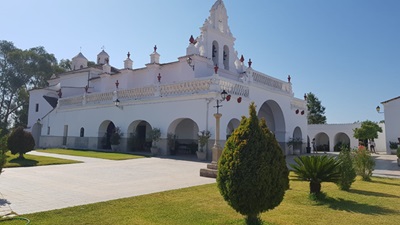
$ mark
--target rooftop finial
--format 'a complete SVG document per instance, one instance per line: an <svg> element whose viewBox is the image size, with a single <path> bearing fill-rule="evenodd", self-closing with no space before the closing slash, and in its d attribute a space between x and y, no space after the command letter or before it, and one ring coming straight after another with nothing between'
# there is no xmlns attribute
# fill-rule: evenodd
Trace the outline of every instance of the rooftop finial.
<svg viewBox="0 0 400 225"><path fill-rule="evenodd" d="M195 44L198 42L194 39L193 35L191 35L189 40L190 44L196 45Z"/></svg>
<svg viewBox="0 0 400 225"><path fill-rule="evenodd" d="M157 46L155 44L154 48L154 52L158 51L157 50Z"/></svg>
<svg viewBox="0 0 400 225"><path fill-rule="evenodd" d="M130 52L128 52L127 55L128 58L130 58Z"/></svg>

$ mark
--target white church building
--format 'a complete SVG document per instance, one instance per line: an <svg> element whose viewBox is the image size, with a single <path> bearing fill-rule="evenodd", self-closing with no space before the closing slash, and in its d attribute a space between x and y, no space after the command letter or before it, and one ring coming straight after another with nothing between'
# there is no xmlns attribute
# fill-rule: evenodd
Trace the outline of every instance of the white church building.
<svg viewBox="0 0 400 225"><path fill-rule="evenodd" d="M129 152L148 152L150 147L149 134L153 128L159 128L161 132L161 140L158 145L163 156L171 153L167 145L167 134L176 135L178 144L185 145L197 144L199 131L206 130L211 132L208 148L208 158L211 158L211 147L215 140L216 120L213 115L218 110L222 115L220 122L221 145L238 125L243 115L248 116L249 103L255 102L259 118L265 118L268 126L284 150L288 153L286 142L291 138L298 138L306 142L307 138L306 100L294 97L290 77L284 81L254 69L250 59L246 59L234 49L235 39L229 28L227 12L223 0L217 0L210 10L210 14L200 29L200 34L197 38L190 37L185 56L178 57L177 61L164 63L159 62L161 57L155 45L148 63L142 68L134 68L129 52L122 68L112 67L112 58L103 50L97 56L95 66L88 66L88 59L81 53L72 58L71 70L51 77L48 87L30 91L30 103L28 125L36 141L38 147L45 148L65 146L69 148L88 149L110 149L110 134L118 127L123 134L119 150ZM223 102L220 93L227 91L228 97ZM194 154L183 149L177 154ZM223 108L215 108L216 105L223 105Z"/></svg>

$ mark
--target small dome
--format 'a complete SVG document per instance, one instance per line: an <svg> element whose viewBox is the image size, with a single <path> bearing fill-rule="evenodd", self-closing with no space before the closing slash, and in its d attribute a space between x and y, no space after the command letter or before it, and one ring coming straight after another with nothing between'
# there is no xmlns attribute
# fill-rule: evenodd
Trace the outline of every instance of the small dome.
<svg viewBox="0 0 400 225"><path fill-rule="evenodd" d="M74 70L81 69L87 67L88 60L87 59L81 52L79 54L72 58L71 65L71 69Z"/></svg>
<svg viewBox="0 0 400 225"><path fill-rule="evenodd" d="M87 60L87 58L80 52L79 54L72 58L72 60L78 59L82 59Z"/></svg>
<svg viewBox="0 0 400 225"><path fill-rule="evenodd" d="M97 55L97 64L109 64L109 57L108 53L103 50Z"/></svg>

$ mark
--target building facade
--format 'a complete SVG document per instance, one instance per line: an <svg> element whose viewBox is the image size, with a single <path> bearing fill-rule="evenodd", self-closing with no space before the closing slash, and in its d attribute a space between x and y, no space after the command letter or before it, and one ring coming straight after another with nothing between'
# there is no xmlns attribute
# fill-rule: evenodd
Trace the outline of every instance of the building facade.
<svg viewBox="0 0 400 225"><path fill-rule="evenodd" d="M343 144L348 145L352 149L357 148L359 144L359 140L354 137L354 128L361 128L361 123L352 123L350 124L318 124L308 125L308 137L307 139L308 145L312 147L312 141L314 138L315 146L318 151L338 151L338 148ZM377 124L382 128L383 133L378 133L378 138L374 140L376 146L375 148L377 152L383 153L387 153L385 130L385 125L386 124L382 123Z"/></svg>
<svg viewBox="0 0 400 225"><path fill-rule="evenodd" d="M209 130L212 134L208 147L208 158L210 158L211 147L215 139L216 123L214 115L218 109L221 114L220 127L221 145L238 125L243 115L248 116L248 107L251 102L256 102L259 118L265 118L268 126L286 152L286 142L291 138L307 139L306 100L295 98L290 80L284 81L255 70L250 59L245 61L243 55L239 56L234 47L235 39L229 28L227 12L223 0L217 0L212 7L209 16L200 29L200 35L196 38L190 37L185 56L178 57L176 62L160 63L160 56L155 45L150 57L149 63L142 68L135 68L128 52L123 68L119 69L111 66L111 58L104 50L98 54L94 66L88 66L88 59L81 53L72 58L71 70L51 77L47 88L30 91L30 105L28 123L38 147L44 148L65 146L71 148L98 149L109 149L111 133L118 127L124 133L120 146L121 151L148 151L151 144L149 140L150 131L154 128L161 129L161 140L158 145L163 155L171 154L167 144L168 133L175 135L182 154L193 153L193 149L188 150L184 147L197 145L198 131ZM220 95L222 91L227 91L227 97L223 102ZM214 106L222 104L222 109Z"/></svg>
<svg viewBox="0 0 400 225"><path fill-rule="evenodd" d="M391 150L389 146L390 142L394 142L399 143L400 141L400 121L398 117L399 116L400 108L400 96L393 98L382 102L380 103L384 106L383 111L384 115L384 119L386 126L385 125L386 145L387 153L390 154Z"/></svg>

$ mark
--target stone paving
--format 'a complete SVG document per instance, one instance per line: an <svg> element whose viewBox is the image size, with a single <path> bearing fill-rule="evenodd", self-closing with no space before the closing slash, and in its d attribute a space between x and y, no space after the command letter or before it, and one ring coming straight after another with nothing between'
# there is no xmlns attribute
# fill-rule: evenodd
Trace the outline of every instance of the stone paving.
<svg viewBox="0 0 400 225"><path fill-rule="evenodd" d="M0 191L2 200L0 203L3 215L9 213L11 210L19 215L92 203L170 190L211 183L216 180L198 176L200 168L206 167L206 163L162 158L147 158L117 161L43 153L33 152L31 154L65 158L79 160L85 163L21 168L6 168L0 177Z"/></svg>
<svg viewBox="0 0 400 225"><path fill-rule="evenodd" d="M201 162L175 159L171 158L147 158L117 161L91 158L32 152L31 154L49 156L83 161L83 163L22 168L6 168L0 177L0 217L12 213L19 215L92 203L164 191L211 183L215 183L215 179L200 177L199 170L206 167L206 162ZM376 161L375 176L380 176L400 178L400 169L397 165L396 156L381 154L372 154ZM294 156L287 156L287 163L293 163Z"/></svg>

